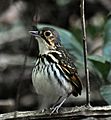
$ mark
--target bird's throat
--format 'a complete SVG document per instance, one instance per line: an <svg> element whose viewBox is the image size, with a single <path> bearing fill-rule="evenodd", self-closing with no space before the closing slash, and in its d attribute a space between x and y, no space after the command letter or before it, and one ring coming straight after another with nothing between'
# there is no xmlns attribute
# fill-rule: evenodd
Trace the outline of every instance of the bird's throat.
<svg viewBox="0 0 111 120"><path fill-rule="evenodd" d="M43 55L44 54L48 51L49 51L49 50L45 42L42 38L38 38L40 39L37 39L39 47L39 54Z"/></svg>

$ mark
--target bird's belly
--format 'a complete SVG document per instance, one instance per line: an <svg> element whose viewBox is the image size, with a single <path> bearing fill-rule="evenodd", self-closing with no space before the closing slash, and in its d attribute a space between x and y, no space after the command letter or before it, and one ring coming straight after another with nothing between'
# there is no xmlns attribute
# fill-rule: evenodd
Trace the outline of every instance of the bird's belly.
<svg viewBox="0 0 111 120"><path fill-rule="evenodd" d="M44 66L43 68L42 64L40 67L39 65L39 70L35 72L35 75L33 71L32 78L33 84L35 89L37 93L42 95L53 101L53 100L57 100L60 96L63 96L68 94L67 91L67 87L66 85L66 90L64 87L58 83L58 81L54 74L57 74L53 72L55 71L52 71L51 66L52 65ZM63 79L60 75L60 80L64 79L64 77ZM72 88L69 86L70 87L69 90ZM66 84L68 85L67 82Z"/></svg>
<svg viewBox="0 0 111 120"><path fill-rule="evenodd" d="M35 88L37 93L44 96L51 97L56 95L56 91L55 87L51 82L48 77L44 74L43 73L43 72L40 73L39 71L38 74L37 74L35 79L33 80L33 84Z"/></svg>

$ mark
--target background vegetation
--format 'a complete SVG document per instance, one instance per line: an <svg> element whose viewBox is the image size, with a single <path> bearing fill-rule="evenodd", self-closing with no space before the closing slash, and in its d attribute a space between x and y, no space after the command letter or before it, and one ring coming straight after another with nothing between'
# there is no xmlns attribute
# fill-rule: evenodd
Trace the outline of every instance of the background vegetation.
<svg viewBox="0 0 111 120"><path fill-rule="evenodd" d="M32 29L32 25L36 25L39 27L46 26L50 26L55 28L60 34L62 44L64 45L74 57L75 61L74 61L78 69L84 88L81 96L77 98L72 98L74 97L69 98L65 106L70 106L81 105L85 104L86 100L85 91L85 80L83 60L83 54L81 25L80 10L80 0L67 0L69 1L63 0L6 0L8 1L1 0L0 3L0 113L14 111L17 106L17 110L33 110L37 109L38 105L38 97L33 88L31 80L31 73L37 54L37 42L29 35L28 31ZM88 62L90 74L91 94L91 106L100 106L107 105L111 104L111 97L110 93L111 89L111 19L110 15L111 5L111 0L87 0L85 6L85 12L87 32L88 50ZM28 55L26 63L25 72L23 71L24 65L25 55ZM18 107L16 104L16 99L18 95L19 97ZM31 38L31 43L29 42Z"/></svg>

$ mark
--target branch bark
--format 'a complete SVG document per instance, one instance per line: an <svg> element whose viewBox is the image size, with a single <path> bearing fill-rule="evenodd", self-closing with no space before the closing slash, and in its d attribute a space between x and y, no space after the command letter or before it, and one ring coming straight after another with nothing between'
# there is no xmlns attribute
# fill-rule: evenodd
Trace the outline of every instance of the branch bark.
<svg viewBox="0 0 111 120"><path fill-rule="evenodd" d="M57 113L59 114L55 113L51 115L50 116L50 112L49 111L43 112L45 113L40 113L37 111L28 111L20 112L16 112L16 118L14 118L14 116L15 112L8 113L2 114L0 116L0 120L6 119L17 120L15 119L20 120L21 120L25 119L30 120L46 119L55 120L55 119L64 120L68 119L68 120L72 119L71 120L75 118L77 119L78 117L78 119L83 118L103 118L103 120L104 120L104 118L110 117L111 119L111 106L95 107L88 107L82 106L80 107L73 107L61 108L59 113Z"/></svg>
<svg viewBox="0 0 111 120"><path fill-rule="evenodd" d="M85 71L86 83L86 105L89 106L90 106L90 88L89 75L88 65L87 56L87 52L88 54L87 49L87 44L86 31L85 17L84 3L84 0L81 0L81 20L82 26L83 40L83 45L84 59L84 67Z"/></svg>

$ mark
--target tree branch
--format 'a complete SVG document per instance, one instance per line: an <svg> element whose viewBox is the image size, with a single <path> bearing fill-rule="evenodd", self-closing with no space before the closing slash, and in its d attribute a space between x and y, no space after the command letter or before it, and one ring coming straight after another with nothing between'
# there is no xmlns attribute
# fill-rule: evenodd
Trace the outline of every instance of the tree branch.
<svg viewBox="0 0 111 120"><path fill-rule="evenodd" d="M8 113L2 114L0 114L0 119L4 120L3 119L21 120L25 119L30 120L32 119L35 120L42 119L40 120L45 119L56 120L54 119L64 120L68 119L68 120L72 119L71 120L75 118L77 119L78 118L86 118L86 117L88 118L93 117L98 118L102 118L111 117L111 106L95 107L88 107L90 108L83 106L79 107L73 107L61 108L59 114L55 113L51 115L50 116L50 112L49 111L43 112L45 113L40 113L37 111L30 111L20 112L16 112L16 116L17 114L16 118L14 118L14 114L15 112Z"/></svg>
<svg viewBox="0 0 111 120"><path fill-rule="evenodd" d="M86 83L86 105L89 106L90 106L90 89L89 76L88 64L87 59L87 44L86 31L85 19L84 6L84 0L81 0L81 19L82 25L83 39L83 45L84 59L84 65L85 69Z"/></svg>

